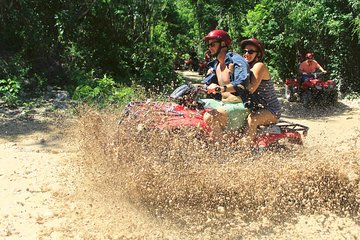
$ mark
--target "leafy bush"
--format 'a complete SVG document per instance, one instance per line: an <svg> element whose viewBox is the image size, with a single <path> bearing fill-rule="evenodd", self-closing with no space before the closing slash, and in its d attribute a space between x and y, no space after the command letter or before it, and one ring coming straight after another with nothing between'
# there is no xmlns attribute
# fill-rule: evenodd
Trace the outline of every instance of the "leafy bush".
<svg viewBox="0 0 360 240"><path fill-rule="evenodd" d="M135 52L132 56L133 64L135 66L134 73L131 79L131 81L141 85L148 89L157 90L163 90L165 86L173 82L177 79L175 72L173 70L173 61L174 57L172 52L162 49L158 47L147 47L139 46Z"/></svg>
<svg viewBox="0 0 360 240"><path fill-rule="evenodd" d="M104 107L110 104L125 103L130 101L136 96L135 92L132 88L121 85L116 84L113 78L105 75L100 79L91 79L88 83L78 86L75 91L73 97L74 100L85 102L91 105L100 107Z"/></svg>
<svg viewBox="0 0 360 240"><path fill-rule="evenodd" d="M16 78L11 79L11 78L7 79L0 79L0 96L1 98L5 103L7 105L10 107L14 107L18 105L20 102L19 96L21 89L19 82Z"/></svg>
<svg viewBox="0 0 360 240"><path fill-rule="evenodd" d="M14 104L20 103L20 98L29 97L41 93L42 90L46 88L47 84L46 79L42 73L36 73L29 63L25 61L21 53L16 54L0 59L0 74L1 84L3 99L6 98L8 103L14 107L13 103Z"/></svg>
<svg viewBox="0 0 360 240"><path fill-rule="evenodd" d="M353 100L360 99L360 94L356 92L352 91L353 92L350 92L346 94L344 99L349 100Z"/></svg>

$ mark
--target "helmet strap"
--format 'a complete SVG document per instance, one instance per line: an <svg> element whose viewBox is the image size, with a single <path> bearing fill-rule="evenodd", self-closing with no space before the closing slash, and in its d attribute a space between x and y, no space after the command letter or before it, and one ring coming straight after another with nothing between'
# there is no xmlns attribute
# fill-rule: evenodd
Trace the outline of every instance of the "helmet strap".
<svg viewBox="0 0 360 240"><path fill-rule="evenodd" d="M227 48L227 45L221 46L223 45L220 45L217 50L215 54L214 55L215 58L217 58L217 57L221 51L223 47L224 48Z"/></svg>

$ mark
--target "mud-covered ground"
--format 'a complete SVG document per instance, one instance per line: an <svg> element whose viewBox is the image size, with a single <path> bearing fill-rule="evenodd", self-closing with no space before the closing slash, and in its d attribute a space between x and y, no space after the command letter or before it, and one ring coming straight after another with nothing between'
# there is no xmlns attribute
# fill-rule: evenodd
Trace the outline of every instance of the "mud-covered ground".
<svg viewBox="0 0 360 240"><path fill-rule="evenodd" d="M67 117L63 114L56 115L43 112L20 118L3 111L0 120L0 239L359 239L360 171L360 147L358 142L360 134L360 101L341 101L334 107L306 109L297 103L284 103L284 119L311 127L302 147L285 143L285 147L259 155L254 155L245 148L228 144L206 143L194 137L192 133L174 135L154 133L145 135L129 125L117 125L119 115L113 112L102 112L86 109L77 117Z"/></svg>

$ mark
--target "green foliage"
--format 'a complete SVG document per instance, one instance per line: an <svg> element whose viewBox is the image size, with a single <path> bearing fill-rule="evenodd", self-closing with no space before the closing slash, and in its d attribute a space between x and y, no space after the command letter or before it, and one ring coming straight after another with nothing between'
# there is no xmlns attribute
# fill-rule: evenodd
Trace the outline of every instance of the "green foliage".
<svg viewBox="0 0 360 240"><path fill-rule="evenodd" d="M100 107L104 107L110 104L126 103L136 96L134 90L130 87L123 86L116 84L113 78L104 75L102 79L91 79L88 83L83 85L79 85L76 89L73 96L74 99L79 101L88 103L88 104Z"/></svg>
<svg viewBox="0 0 360 240"><path fill-rule="evenodd" d="M360 98L360 94L357 92L352 91L350 92L349 92L346 94L344 99L349 100L359 100Z"/></svg>
<svg viewBox="0 0 360 240"><path fill-rule="evenodd" d="M165 93L171 86L175 86L181 81L175 74L173 66L177 51L183 55L187 54L191 46L195 46L199 57L203 55L206 48L202 41L204 35L216 28L227 30L233 39L233 47L237 51L239 41L246 37L257 37L265 43L267 50L266 62L269 66L274 80L280 80L295 74L299 60L307 50L314 52L316 59L331 73L331 77L336 80L342 91L360 90L359 63L360 55L355 53L360 52L360 5L358 0L305 0L301 1L265 0L226 1L182 0L175 1L165 0L143 1L145 0L98 1L43 0L33 1L29 0L13 1L0 1L0 79L15 79L21 88L16 96L21 96L26 92L40 92L48 85L55 85L65 88L75 95L75 98L104 102L119 101L122 97L132 95L128 87L133 87L133 83L154 91L158 94Z"/></svg>
<svg viewBox="0 0 360 240"><path fill-rule="evenodd" d="M135 53L132 55L132 59L135 66L140 66L133 69L133 76L130 81L150 89L155 90L163 90L165 86L177 80L176 76L172 69L173 69L173 60L175 56L172 52L168 52L161 48L154 46L151 48L145 48L140 46L136 52L142 53L141 54Z"/></svg>
<svg viewBox="0 0 360 240"><path fill-rule="evenodd" d="M27 77L29 74L30 67L28 66L20 54L16 54L14 55L6 58L0 59L0 78L4 79L7 78L16 78L20 81L24 81Z"/></svg>
<svg viewBox="0 0 360 240"><path fill-rule="evenodd" d="M20 102L19 96L21 89L20 85L17 79L0 79L0 96L1 98L5 103L7 105L10 107L14 107L18 105Z"/></svg>
<svg viewBox="0 0 360 240"><path fill-rule="evenodd" d="M25 63L22 59L20 55L15 55L4 59L0 59L0 97L3 102L10 107L15 107L21 103L21 95L23 92L23 86L29 71L29 69Z"/></svg>

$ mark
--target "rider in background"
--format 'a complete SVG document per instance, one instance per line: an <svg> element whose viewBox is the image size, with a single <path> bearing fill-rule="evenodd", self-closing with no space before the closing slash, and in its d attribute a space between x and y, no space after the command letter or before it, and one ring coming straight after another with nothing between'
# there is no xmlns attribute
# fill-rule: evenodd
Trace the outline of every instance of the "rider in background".
<svg viewBox="0 0 360 240"><path fill-rule="evenodd" d="M193 70L197 70L199 61L198 62L197 51L196 53L195 48L196 47L192 46L189 53L191 62L192 62L192 68Z"/></svg>
<svg viewBox="0 0 360 240"><path fill-rule="evenodd" d="M193 60L197 59L197 54L195 50L195 47L191 47L189 54L190 55L190 59Z"/></svg>
<svg viewBox="0 0 360 240"><path fill-rule="evenodd" d="M208 48L208 50L206 50L204 58L205 61L208 62L211 60L211 52Z"/></svg>
<svg viewBox="0 0 360 240"><path fill-rule="evenodd" d="M179 70L180 69L182 57L181 58L182 54L178 51L174 54L177 54L175 55L174 66L175 70Z"/></svg>
<svg viewBox="0 0 360 240"><path fill-rule="evenodd" d="M314 78L314 74L318 68L321 72L326 73L326 72L322 67L314 58L312 53L311 52L307 52L306 55L306 60L301 63L299 67L299 72L301 76L301 82L303 82L310 78Z"/></svg>
<svg viewBox="0 0 360 240"><path fill-rule="evenodd" d="M273 81L271 79L269 71L267 67L263 62L263 60L265 53L265 49L262 42L254 38L252 38L241 41L241 47L243 51L243 55L247 62L249 63L251 71L250 76L250 82L248 88L251 95L251 112L247 118L248 126L247 132L248 140L254 141L256 135L257 127L260 125L276 124L280 116L281 105L277 98Z"/></svg>
<svg viewBox="0 0 360 240"><path fill-rule="evenodd" d="M226 130L238 129L244 125L248 111L245 107L243 102L247 101L247 92L246 88L248 83L249 66L243 57L236 53L227 50L233 41L225 30L213 30L202 39L206 42L211 54L214 59L208 63L208 72L203 81L203 83L207 85L208 95L211 99L204 99L206 109L207 108L212 108L213 110L204 114L204 121L206 121L212 130L212 135L213 139L218 140L223 136L221 131Z"/></svg>

